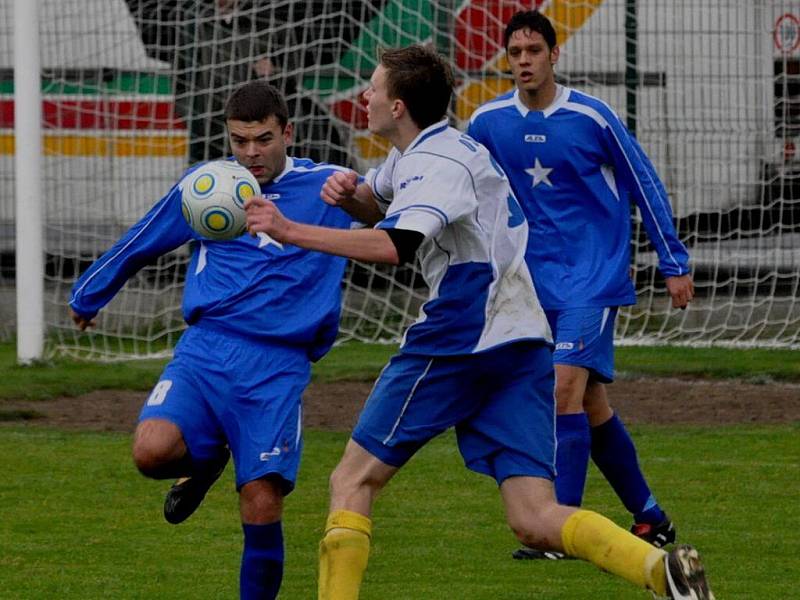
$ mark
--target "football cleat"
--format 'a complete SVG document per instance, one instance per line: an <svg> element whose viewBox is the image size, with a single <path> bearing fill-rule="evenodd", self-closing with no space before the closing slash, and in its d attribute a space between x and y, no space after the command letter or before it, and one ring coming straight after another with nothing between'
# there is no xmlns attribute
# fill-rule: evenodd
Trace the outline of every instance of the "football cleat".
<svg viewBox="0 0 800 600"><path fill-rule="evenodd" d="M676 532L673 523L667 516L658 524L642 523L637 523L632 526L630 530L634 535L658 548L662 548L667 545L675 542L676 538Z"/></svg>
<svg viewBox="0 0 800 600"><path fill-rule="evenodd" d="M512 553L512 558L516 560L576 560L575 558L561 552L553 551L543 551L527 547L523 547Z"/></svg>
<svg viewBox="0 0 800 600"><path fill-rule="evenodd" d="M180 479L175 482L166 494L164 505L164 517L170 524L178 524L184 521L196 511L213 483L221 476L230 457L230 451L224 447L224 452L209 466L209 470L204 473Z"/></svg>
<svg viewBox="0 0 800 600"><path fill-rule="evenodd" d="M689 545L678 545L664 557L665 564L667 597L672 600L715 600L714 595L709 588L701 559L696 549Z"/></svg>

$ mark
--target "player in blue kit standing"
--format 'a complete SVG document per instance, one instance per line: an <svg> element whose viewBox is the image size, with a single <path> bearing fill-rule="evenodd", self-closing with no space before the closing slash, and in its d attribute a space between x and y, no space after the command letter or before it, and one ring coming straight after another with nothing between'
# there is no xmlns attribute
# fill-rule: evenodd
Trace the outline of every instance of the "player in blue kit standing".
<svg viewBox="0 0 800 600"><path fill-rule="evenodd" d="M553 491L555 452L552 348L549 328L524 258L529 227L505 177L485 148L449 126L445 118L454 82L449 66L431 50L415 46L384 52L366 90L369 129L390 141L394 147L384 163L360 182L355 173L334 173L323 188L323 200L349 210L361 222L376 223L373 229L343 231L297 222L268 200L256 197L247 203L248 228L253 234L264 232L279 242L365 261L398 264L418 258L430 291L419 318L407 329L399 351L382 371L365 405L340 462L332 474L330 511L321 543L318 597L322 600L356 600L367 563L372 529L371 510L376 495L421 446L453 426L466 467L496 479L510 526L523 544L543 550L565 551L659 594L681 599L691 592L697 600L711 598L697 551L686 545L666 554L594 512L558 505Z"/></svg>
<svg viewBox="0 0 800 600"><path fill-rule="evenodd" d="M556 491L560 503L580 507L590 455L634 518L633 533L659 547L675 541L674 525L656 501L640 469L635 448L627 430L608 402L605 384L614 378L613 333L618 307L637 302L630 276L631 200L637 204L650 240L656 251L673 307L684 309L694 293L686 249L677 237L667 194L649 159L612 109L601 100L555 83L554 67L560 55L551 21L535 10L514 14L504 31L504 43L516 88L475 110L466 133L487 147L508 176L529 222L530 236L526 258L555 339L555 355L558 445ZM564 558L563 554L544 554L522 548L514 558Z"/></svg>
<svg viewBox="0 0 800 600"><path fill-rule="evenodd" d="M194 511L233 454L244 539L239 591L243 599L275 599L283 573L283 538L281 522L284 496L293 489L301 455L301 395L310 378L310 362L320 359L330 348L337 334L340 309L340 284L347 260L282 244L265 235L222 241L203 239L188 226L181 215L181 193L177 183L151 210L77 280L69 303L73 319L82 330L91 325L96 314L138 269L187 242L192 242L192 255L186 277L182 311L188 327L176 347L174 355L143 407L133 441L133 460L142 474L155 479L180 478L167 495L163 514L170 523L180 523ZM293 218L331 228L348 228L353 220L341 209L324 204L318 197L326 178L341 168L286 156L292 132L285 100L277 89L260 80L243 85L229 99L224 113L234 158L251 171L260 184L262 192Z"/></svg>

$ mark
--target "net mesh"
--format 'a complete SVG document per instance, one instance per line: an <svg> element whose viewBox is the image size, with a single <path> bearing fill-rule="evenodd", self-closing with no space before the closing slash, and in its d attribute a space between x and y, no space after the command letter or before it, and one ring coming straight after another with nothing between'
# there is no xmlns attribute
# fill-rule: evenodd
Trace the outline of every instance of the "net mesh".
<svg viewBox="0 0 800 600"><path fill-rule="evenodd" d="M689 247L699 297L684 311L671 310L655 256L634 213L632 270L639 302L620 311L616 337L622 343L800 347L800 168L795 145L800 127L800 3L759 0L658 1L602 0L528 2L385 0L362 1L42 0L40 17L43 93L47 351L107 360L168 354L183 328L179 306L188 253L182 248L141 271L101 313L94 333L78 334L67 317L66 304L74 279L170 188L187 164L227 154L222 108L229 93L244 80L264 77L285 91L296 132L292 154L349 166L363 172L386 156L387 143L369 133L361 94L374 67L377 47L432 43L455 64L458 86L450 116L462 128L476 106L512 86L502 52L502 25L517 9L537 6L555 22L562 51L556 74L561 82L605 99L625 120L655 164L669 192L679 233ZM344 302L340 339L392 342L416 315L426 290L416 267L392 268L352 263L343 282ZM13 146L13 109L12 0L0 0L0 118L0 293L6 313L13 311L14 185ZM13 314L3 315L0 337L13 334Z"/></svg>

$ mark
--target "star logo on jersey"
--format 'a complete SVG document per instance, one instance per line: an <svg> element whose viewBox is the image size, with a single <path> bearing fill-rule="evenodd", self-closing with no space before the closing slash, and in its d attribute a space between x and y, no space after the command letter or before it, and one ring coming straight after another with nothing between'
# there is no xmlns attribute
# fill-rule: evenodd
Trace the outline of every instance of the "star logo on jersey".
<svg viewBox="0 0 800 600"><path fill-rule="evenodd" d="M263 232L258 232L257 235L259 239L258 249L262 248L270 244L274 245L281 250L284 250L283 245L272 238L267 234Z"/></svg>
<svg viewBox="0 0 800 600"><path fill-rule="evenodd" d="M536 187L540 183L544 183L553 188L553 185L549 179L549 175L553 170L553 168L547 168L542 165L537 157L533 168L525 169L526 173L532 176L533 180L532 187Z"/></svg>

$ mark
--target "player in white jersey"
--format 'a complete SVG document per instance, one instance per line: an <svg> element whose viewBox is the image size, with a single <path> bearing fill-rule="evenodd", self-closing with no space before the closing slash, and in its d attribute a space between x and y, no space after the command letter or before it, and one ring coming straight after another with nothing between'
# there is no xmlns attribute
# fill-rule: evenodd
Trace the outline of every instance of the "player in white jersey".
<svg viewBox="0 0 800 600"><path fill-rule="evenodd" d="M590 455L633 517L632 532L659 547L675 541L674 525L655 499L639 466L635 446L622 421L609 405L605 384L614 381L614 322L619 306L634 304L637 298L630 277L631 200L639 207L645 229L658 256L660 269L675 307L685 307L694 294L686 249L677 236L667 195L652 164L613 110L601 100L555 83L554 66L559 56L555 30L549 20L538 11L523 11L510 18L503 36L516 88L480 107L473 115L468 130L469 135L486 146L505 171L527 217L531 232L527 260L555 339L556 396L558 405L557 430L558 444L556 490L559 502L580 507ZM514 553L515 558L551 558L560 556L522 549Z"/></svg>
<svg viewBox="0 0 800 600"><path fill-rule="evenodd" d="M398 264L418 257L431 293L416 322L408 328L399 351L382 371L364 408L342 458L331 477L331 504L320 552L320 600L356 600L368 559L372 525L370 517L374 497L421 446L450 427L455 427L459 448L468 468L493 477L498 483L510 526L524 544L546 550L564 550L657 593L666 594L668 573L690 563L689 575L706 587L695 550L683 547L682 554L667 555L594 512L558 505L554 496L554 377L549 330L524 259L528 227L506 179L484 148L448 126L444 119L452 93L453 80L449 66L430 49L415 46L383 52L367 91L369 129L386 138L395 146L385 163L359 183L355 173L331 175L323 190L323 199L346 210L363 222L376 222L375 229L338 231L288 220L273 203L256 197L247 206L250 233L264 232L280 242L365 261Z"/></svg>

